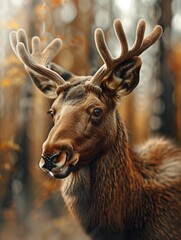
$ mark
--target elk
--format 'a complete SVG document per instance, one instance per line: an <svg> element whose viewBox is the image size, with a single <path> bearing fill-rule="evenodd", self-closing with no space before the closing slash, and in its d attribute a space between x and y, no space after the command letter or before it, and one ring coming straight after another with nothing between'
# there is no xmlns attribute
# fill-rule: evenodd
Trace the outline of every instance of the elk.
<svg viewBox="0 0 181 240"><path fill-rule="evenodd" d="M61 188L62 195L68 208L92 240L114 240L118 239L131 240L181 240L181 149L169 140L162 138L150 138L143 145L133 146L129 141L125 127L118 113L117 106L120 98L132 92L139 82L139 74L142 63L139 55L157 41L163 32L161 26L157 25L148 36L144 38L146 23L142 18L137 25L135 41L131 49L128 46L127 39L120 20L116 19L114 23L114 30L121 48L121 52L118 57L113 58L105 40L104 32L99 28L95 30L95 43L99 54L103 61L102 65L93 76L77 76L52 62L61 47L62 43L60 39L55 39L43 50L40 39L36 36L32 38L32 52L29 50L27 36L23 29L10 32L10 43L15 53L22 62L37 87L49 98L55 99L49 112L53 119L54 125L42 147L42 153L39 165L42 170L55 178L62 179Z"/></svg>

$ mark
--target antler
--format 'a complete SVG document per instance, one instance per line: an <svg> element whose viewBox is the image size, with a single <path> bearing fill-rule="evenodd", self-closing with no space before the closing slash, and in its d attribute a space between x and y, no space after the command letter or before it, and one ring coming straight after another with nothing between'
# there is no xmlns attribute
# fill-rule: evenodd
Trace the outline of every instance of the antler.
<svg viewBox="0 0 181 240"><path fill-rule="evenodd" d="M16 31L12 31L10 34L10 41L12 48L19 59L25 64L25 70L31 74L36 75L38 74L47 78L55 82L57 86L66 84L65 80L58 74L50 69L48 67L49 64L59 51L61 47L62 43L61 39L55 38L42 52L41 48L42 48L40 39L36 36L32 38L32 52L31 54L28 45L27 37L26 33L23 29L19 29L16 33Z"/></svg>
<svg viewBox="0 0 181 240"><path fill-rule="evenodd" d="M95 39L96 47L104 63L98 70L91 79L92 80L86 82L85 86L88 90L91 89L100 94L101 90L100 86L102 82L110 76L116 69L121 63L125 63L129 60L133 60L131 65L135 62L132 74L134 81L125 79L124 83L129 86L131 81L133 87L135 87L139 81L139 71L141 64L141 60L137 57L144 51L148 48L161 36L162 32L161 26L157 25L151 33L145 38L144 37L145 30L146 24L144 20L140 20L138 23L137 28L135 41L131 49L129 49L125 33L120 20L116 19L114 22L114 30L116 34L118 41L122 48L122 50L119 56L115 58L111 55L106 43L104 34L102 29L96 29L95 34ZM51 62L61 48L62 42L59 38L55 39L43 50L41 50L41 42L39 37L32 37L32 52L31 54L28 45L27 36L24 30L22 29L15 31L10 32L10 42L13 49L15 53L20 59L24 63L26 71L30 74L38 88L39 88L51 98L55 98L58 94L71 86L70 82L64 80L54 69ZM132 87L123 94L128 93L134 88ZM138 73L135 80L135 69L137 69L136 73ZM52 67L53 70L49 69Z"/></svg>
<svg viewBox="0 0 181 240"><path fill-rule="evenodd" d="M135 41L131 49L129 50L127 41L126 36L124 31L120 20L116 19L114 22L114 30L116 34L118 40L122 48L122 50L119 56L115 58L113 58L110 52L106 43L104 34L101 28L96 29L95 34L95 41L98 52L102 59L104 63L98 70L94 75L91 80L90 83L95 86L100 86L104 78L109 76L115 68L123 62L132 58L135 56L138 56L158 40L159 38L162 34L162 30L161 26L157 25L151 33L144 39L144 35L146 26L146 24L144 20L140 20L138 23L136 32L136 36Z"/></svg>

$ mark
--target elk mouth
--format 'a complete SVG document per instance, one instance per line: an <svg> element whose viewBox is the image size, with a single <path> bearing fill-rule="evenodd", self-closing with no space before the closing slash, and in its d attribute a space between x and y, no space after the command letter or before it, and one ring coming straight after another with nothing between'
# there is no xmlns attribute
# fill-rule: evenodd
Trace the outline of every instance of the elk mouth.
<svg viewBox="0 0 181 240"><path fill-rule="evenodd" d="M74 153L72 157L70 158L68 153L64 152L59 153L61 154L55 154L50 157L46 157L43 155L42 154L41 159L39 165L41 169L45 172L48 172L50 175L51 176L55 178L61 179L65 178L70 175L70 173L74 171L76 165L79 160L79 154L75 153Z"/></svg>
<svg viewBox="0 0 181 240"><path fill-rule="evenodd" d="M69 165L69 166L62 168L57 172L56 170L56 172L52 171L49 172L51 176L58 179L62 179L67 177L69 176L72 171L73 173L74 167L74 165Z"/></svg>

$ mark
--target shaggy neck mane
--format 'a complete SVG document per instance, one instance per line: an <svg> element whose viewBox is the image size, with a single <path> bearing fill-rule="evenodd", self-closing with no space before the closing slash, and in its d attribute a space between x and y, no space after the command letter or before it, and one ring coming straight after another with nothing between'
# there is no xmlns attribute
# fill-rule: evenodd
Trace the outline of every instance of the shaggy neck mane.
<svg viewBox="0 0 181 240"><path fill-rule="evenodd" d="M120 225L123 231L126 225L130 225L132 220L127 217L133 215L132 211L137 209L139 204L139 198L141 189L137 171L130 157L131 154L128 143L127 136L124 126L117 113L117 136L114 145L111 146L106 155L103 156L87 166L83 168L76 173L72 173L70 176L63 180L62 189L62 193L66 204L74 216L75 215L88 233L99 231L94 229L104 229L106 224L107 229L115 231L120 231ZM129 221L125 222L125 219L129 219ZM115 229L110 229L113 225ZM103 222L104 226L101 226Z"/></svg>

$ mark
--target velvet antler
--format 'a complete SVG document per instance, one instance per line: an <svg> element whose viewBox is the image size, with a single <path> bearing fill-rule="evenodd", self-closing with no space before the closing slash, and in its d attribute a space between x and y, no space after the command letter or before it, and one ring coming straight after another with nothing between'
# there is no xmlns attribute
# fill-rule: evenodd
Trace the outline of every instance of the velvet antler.
<svg viewBox="0 0 181 240"><path fill-rule="evenodd" d="M140 20L137 25L136 38L132 48L129 50L127 41L126 36L124 31L120 20L116 19L114 22L114 30L116 34L118 40L122 48L122 50L119 56L115 58L113 58L108 48L106 43L104 34L101 28L96 29L95 34L95 39L96 47L104 63L98 70L92 78L90 82L92 84L96 86L100 86L103 80L104 79L109 76L116 67L122 63L136 56L138 56L158 40L162 33L162 29L161 26L157 25L151 33L144 39L144 36L146 24L144 20ZM141 66L141 61L139 63Z"/></svg>
<svg viewBox="0 0 181 240"><path fill-rule="evenodd" d="M129 49L125 33L120 20L116 19L114 22L114 30L122 50L118 57L113 58L107 46L102 29L96 29L95 34L95 39L96 47L104 63L98 70L91 79L85 83L85 87L89 90L91 89L100 94L102 90L100 86L103 81L108 85L108 89L115 93L118 96L122 96L130 93L139 82L139 73L141 65L141 60L138 56L155 42L162 34L162 28L157 25L151 33L144 39L144 34L146 25L144 20L140 20L137 25L136 38L132 48ZM32 37L32 52L30 52L28 45L27 36L24 30L20 29L21 30L10 32L10 43L15 53L25 65L25 68L32 78L37 87L50 98L56 98L59 93L70 87L70 82L64 80L65 72L62 68L51 62L61 48L62 41L56 37L43 51L39 37ZM69 77L73 76L70 72ZM110 81L104 81L108 79Z"/></svg>
<svg viewBox="0 0 181 240"><path fill-rule="evenodd" d="M12 31L10 34L10 42L13 49L15 53L19 58L25 65L25 69L31 74L38 74L47 78L50 79L56 83L56 85L60 85L65 84L65 82L63 78L57 73L48 68L49 64L59 51L61 47L62 43L61 39L56 38L42 51L41 41L40 41L39 37L36 36L32 38L32 52L31 54L28 45L27 37L26 33L23 29L19 29L16 33L16 31Z"/></svg>

